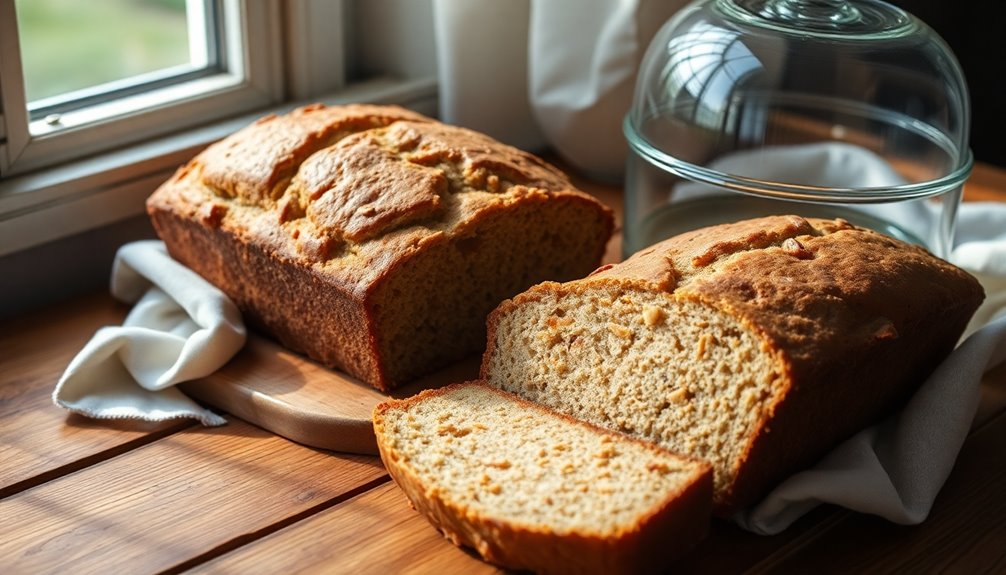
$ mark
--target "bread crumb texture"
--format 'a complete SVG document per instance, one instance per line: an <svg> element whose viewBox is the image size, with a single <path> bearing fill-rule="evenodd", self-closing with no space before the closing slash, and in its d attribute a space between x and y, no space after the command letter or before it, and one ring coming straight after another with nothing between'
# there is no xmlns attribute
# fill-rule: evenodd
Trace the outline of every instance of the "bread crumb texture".
<svg viewBox="0 0 1006 575"><path fill-rule="evenodd" d="M551 530L588 536L616 537L634 528L645 515L695 480L704 469L700 463L548 413L527 403L518 403L482 386L468 386L384 410L379 427L380 439L395 464L408 468L429 491L436 491L464 512L530 528L548 525Z"/></svg>
<svg viewBox="0 0 1006 575"><path fill-rule="evenodd" d="M736 320L698 302L677 300L668 294L603 286L567 294L549 294L524 304L498 325L495 337L506 345L508 353L494 353L489 369L494 384L579 418L632 435L644 437L674 451L683 452L710 461L717 471L716 486L722 489L748 438L762 418L767 399L780 391L773 385L780 376L770 354L761 353L762 341ZM569 321L552 321L559 316Z"/></svg>

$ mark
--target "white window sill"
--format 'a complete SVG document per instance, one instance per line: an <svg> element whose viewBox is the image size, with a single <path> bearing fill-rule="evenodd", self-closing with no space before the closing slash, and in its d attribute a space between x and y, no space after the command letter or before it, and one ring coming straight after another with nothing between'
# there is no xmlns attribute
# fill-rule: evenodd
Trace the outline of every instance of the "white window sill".
<svg viewBox="0 0 1006 575"><path fill-rule="evenodd" d="M143 214L146 197L178 167L207 145L231 133L268 113L282 113L300 104L288 104L190 130L78 161L0 181L0 257ZM328 104L355 102L397 103L431 116L437 112L437 85L434 76L415 80L401 81L384 79L365 82L327 97L313 99Z"/></svg>

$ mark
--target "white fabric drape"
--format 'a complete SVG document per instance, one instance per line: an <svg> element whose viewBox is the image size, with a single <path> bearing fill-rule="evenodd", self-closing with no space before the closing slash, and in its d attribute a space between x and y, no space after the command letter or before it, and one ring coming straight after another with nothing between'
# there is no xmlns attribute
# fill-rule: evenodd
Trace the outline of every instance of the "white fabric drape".
<svg viewBox="0 0 1006 575"><path fill-rule="evenodd" d="M670 16L688 2L674 0L434 0L441 96L440 116L444 121L477 129L507 143L534 151L549 145L574 166L595 178L616 182L624 171L627 149L621 126L632 100L638 65L653 36Z"/></svg>

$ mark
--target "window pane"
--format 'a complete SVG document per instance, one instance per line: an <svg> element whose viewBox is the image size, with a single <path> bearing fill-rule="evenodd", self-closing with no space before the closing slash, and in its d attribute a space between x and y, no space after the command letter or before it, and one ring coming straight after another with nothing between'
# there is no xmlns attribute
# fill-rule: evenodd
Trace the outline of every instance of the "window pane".
<svg viewBox="0 0 1006 575"><path fill-rule="evenodd" d="M209 40L205 25L205 12L201 2L189 0L106 0L83 2L79 0L16 0L16 6L26 93L29 109L73 98L76 93L83 90L92 93L113 90L156 76L172 75L207 66Z"/></svg>

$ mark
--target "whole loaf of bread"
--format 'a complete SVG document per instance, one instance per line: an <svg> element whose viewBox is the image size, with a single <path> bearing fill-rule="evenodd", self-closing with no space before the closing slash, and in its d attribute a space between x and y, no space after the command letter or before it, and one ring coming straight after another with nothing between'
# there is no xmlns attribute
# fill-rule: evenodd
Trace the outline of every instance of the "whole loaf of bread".
<svg viewBox="0 0 1006 575"><path fill-rule="evenodd" d="M172 256L229 294L252 324L269 331L286 346L386 390L482 349L485 338L485 315L503 300L544 279L566 280L585 275L598 264L613 228L612 212L593 198L575 189L564 174L536 157L469 130L446 125L398 107L359 105L328 107L315 104L282 116L269 116L206 149L180 169L147 200L148 214Z"/></svg>
<svg viewBox="0 0 1006 575"><path fill-rule="evenodd" d="M588 422L650 440L670 450L690 454L713 464L716 512L724 516L755 501L778 481L809 465L840 441L891 409L925 379L954 346L984 295L976 279L920 248L842 221L808 220L794 216L778 216L701 229L659 243L614 266L605 267L586 278L562 284L545 282L502 304L489 317L488 345L481 377L493 385Z"/></svg>

